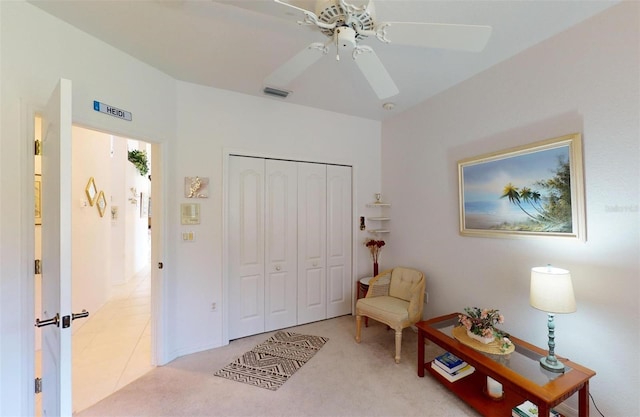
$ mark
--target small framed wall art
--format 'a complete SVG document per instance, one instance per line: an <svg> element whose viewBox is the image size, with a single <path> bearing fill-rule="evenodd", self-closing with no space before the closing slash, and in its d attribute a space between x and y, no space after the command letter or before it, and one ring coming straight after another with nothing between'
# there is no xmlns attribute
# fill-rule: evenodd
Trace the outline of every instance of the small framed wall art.
<svg viewBox="0 0 640 417"><path fill-rule="evenodd" d="M184 190L185 188L185 198L209 198L209 177L185 177Z"/></svg>
<svg viewBox="0 0 640 417"><path fill-rule="evenodd" d="M90 206L92 206L95 204L96 198L98 194L97 188L95 182L94 177L90 177L90 178L85 188L85 192L89 202Z"/></svg>
<svg viewBox="0 0 640 417"><path fill-rule="evenodd" d="M95 203L97 206L99 213L100 217L103 217L107 206L107 202L103 191L100 191L95 201Z"/></svg>
<svg viewBox="0 0 640 417"><path fill-rule="evenodd" d="M200 204L196 203L183 203L180 210L181 216L181 225L193 225L200 224Z"/></svg>

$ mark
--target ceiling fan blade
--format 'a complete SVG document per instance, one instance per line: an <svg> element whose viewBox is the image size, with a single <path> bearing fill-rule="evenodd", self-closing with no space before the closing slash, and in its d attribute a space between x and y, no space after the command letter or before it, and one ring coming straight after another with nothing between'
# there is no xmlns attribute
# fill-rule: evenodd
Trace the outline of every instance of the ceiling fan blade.
<svg viewBox="0 0 640 417"><path fill-rule="evenodd" d="M303 14L308 13L313 13L311 11L301 7L299 7L295 5L282 0L272 0L276 3L294 9Z"/></svg>
<svg viewBox="0 0 640 417"><path fill-rule="evenodd" d="M282 87L286 86L303 73L308 68L320 59L326 52L326 48L324 44L320 43L312 43L294 56L266 77L265 81L265 85L276 87Z"/></svg>
<svg viewBox="0 0 640 417"><path fill-rule="evenodd" d="M492 32L492 26L452 24L428 23L395 22L386 22L379 25L389 25L383 28L388 41L392 44L399 44L433 48L448 49L476 52L482 51L486 45Z"/></svg>
<svg viewBox="0 0 640 417"><path fill-rule="evenodd" d="M379 99L385 99L396 95L400 92L384 66L371 47L359 46L358 52L355 56L355 62L375 92Z"/></svg>

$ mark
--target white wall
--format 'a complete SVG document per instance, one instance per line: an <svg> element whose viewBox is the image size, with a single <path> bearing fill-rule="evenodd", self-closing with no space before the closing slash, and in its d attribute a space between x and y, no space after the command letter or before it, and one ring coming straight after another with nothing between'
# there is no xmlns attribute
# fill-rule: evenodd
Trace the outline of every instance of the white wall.
<svg viewBox="0 0 640 417"><path fill-rule="evenodd" d="M122 167L125 173L125 182L124 186L127 198L126 204L123 204L123 210L122 214L125 228L127 232L125 237L124 248L124 256L125 268L124 275L127 280L131 278L148 265L150 252L150 247L148 223L148 218L141 218L142 193L148 198L150 191L150 182L148 178L149 173L144 176L140 175L136 167L125 158L126 163ZM147 151L148 162L151 156L149 149L151 147L144 143L132 140L124 140L128 143L124 153L128 156L128 150L138 149ZM133 198L132 187L136 193L135 200L135 204L128 198ZM118 138L120 141L125 139Z"/></svg>
<svg viewBox="0 0 640 417"><path fill-rule="evenodd" d="M140 192L149 193L149 181L147 176L141 176L133 164L128 161L127 146L146 148L146 144L80 127L74 126L72 132L72 219L72 310L77 313L85 309L93 314L114 294L114 286L125 283L148 265L150 245L148 234L148 219L140 216ZM96 204L91 206L85 192L86 184L92 176L98 192L103 191L107 204L104 214L101 218ZM137 190L135 205L129 201L131 186ZM118 220L112 220L111 210L114 205L118 206ZM74 334L87 320L83 320L73 326Z"/></svg>
<svg viewBox="0 0 640 417"><path fill-rule="evenodd" d="M22 1L0 2L0 81L1 89L0 194L0 369L0 415L28 415L33 409L33 352L34 290L32 265L34 238L22 232L32 230L33 190L32 136L28 112L43 105L61 76L73 81L73 119L76 124L122 136L163 144L165 189L166 239L163 261L166 267L163 273L166 315L172 319L164 326L166 345L161 348L164 360L222 344L222 220L223 148L233 148L289 158L353 164L357 212L380 190L380 123L302 107L266 98L256 98L179 82ZM183 177L196 175L210 177L210 198L202 200L202 223L193 229L197 236L195 243L182 243L180 237L179 204L184 201ZM93 111L93 99L133 112L133 122L127 122ZM369 272L371 265L363 245L355 247L358 276ZM218 302L218 312L210 312L211 302ZM357 242L363 240L366 232L357 232ZM120 201L121 210L128 204Z"/></svg>
<svg viewBox="0 0 640 417"><path fill-rule="evenodd" d="M33 351L34 304L33 299L33 233L27 233L32 229L33 185L32 128L26 112L44 104L61 76L73 81L73 112L74 122L95 128L153 142L165 142L172 139L175 133L175 81L164 74L22 1L1 1L0 9L0 284L0 415L27 415L31 409L33 398L33 359L24 353ZM95 99L133 112L133 122L126 122L94 111L91 104Z"/></svg>
<svg viewBox="0 0 640 417"><path fill-rule="evenodd" d="M126 253L125 243L127 235L126 219L127 213L132 205L129 200L131 194L127 184L128 175L131 175L131 171L129 171L127 165L132 165L127 159L127 140L116 136L105 134L105 140L112 144L112 149L113 155L110 159L111 185L111 196L109 204L109 214L111 229L111 236L110 240L111 248L111 277L110 282L113 284L121 284L131 277L125 273L125 268L127 252ZM114 219L111 212L115 208L117 212Z"/></svg>
<svg viewBox="0 0 640 417"><path fill-rule="evenodd" d="M380 123L368 120L292 105L280 100L254 97L178 82L178 140L170 150L172 162L167 176L169 180L166 212L169 223L167 231L167 252L175 255L174 261L167 264L167 274L171 277L167 291L174 295L168 311L171 345L169 349L171 356L181 355L203 349L219 346L223 343L222 322L223 300L222 256L223 210L223 149L248 150L256 154L293 159L354 165L354 189L357 193L356 205L360 213L378 190L380 182L379 172L380 156ZM210 177L209 198L193 200L184 198L184 177ZM180 226L179 205L187 202L201 203L201 225ZM358 269L363 275L371 267L363 245L357 245ZM181 242L182 231L196 232L195 242ZM215 313L210 311L211 302L216 302L219 307ZM357 242L364 240L365 232L357 232ZM354 229L358 221L354 217Z"/></svg>
<svg viewBox="0 0 640 417"><path fill-rule="evenodd" d="M531 267L551 264L571 270L579 310L573 314L556 316L556 352L598 372L591 382L591 392L605 416L640 416L637 394L640 388L638 346L640 342L638 301L640 268L639 203L639 96L639 2L625 2L492 68L412 110L383 124L383 191L394 204L391 243L385 250L396 263L416 266L425 270L430 301L424 314L429 318L472 306L499 308L507 318L504 329L545 349L547 344L546 315L528 306L528 288ZM575 132L583 133L587 223L587 242L546 239L496 239L458 236L457 160ZM574 397L566 405L577 408Z"/></svg>
<svg viewBox="0 0 640 417"><path fill-rule="evenodd" d="M85 309L91 313L95 311L105 303L109 296L111 277L111 229L110 212L112 191L110 142L105 134L73 126L72 132L72 194L71 198L72 220L72 311L79 312ZM102 191L106 199L107 205L103 217L100 216L96 201L92 207L85 192L86 185L93 176L98 194ZM75 332L85 321L81 321L71 329Z"/></svg>

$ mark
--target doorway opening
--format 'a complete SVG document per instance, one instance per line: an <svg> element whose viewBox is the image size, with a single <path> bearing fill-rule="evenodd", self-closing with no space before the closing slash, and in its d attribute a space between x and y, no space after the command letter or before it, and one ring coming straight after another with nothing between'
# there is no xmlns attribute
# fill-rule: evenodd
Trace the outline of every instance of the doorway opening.
<svg viewBox="0 0 640 417"><path fill-rule="evenodd" d="M70 196L72 203L72 311L88 310L89 318L74 321L72 328L72 373L73 413L87 408L153 369L152 343L151 264L151 144L144 142L88 129L74 125L72 129L72 191ZM35 258L41 260L41 211L48 209L39 205L39 186L46 186L47 178L42 178L40 156L34 156L36 191ZM35 274L35 316L41 318L41 274ZM40 376L40 357L41 341L40 330L36 328L35 340L36 350L36 377ZM131 152L146 159L146 171L128 160ZM41 119L36 115L34 128L36 140L42 140ZM41 395L36 395L35 414L41 415Z"/></svg>

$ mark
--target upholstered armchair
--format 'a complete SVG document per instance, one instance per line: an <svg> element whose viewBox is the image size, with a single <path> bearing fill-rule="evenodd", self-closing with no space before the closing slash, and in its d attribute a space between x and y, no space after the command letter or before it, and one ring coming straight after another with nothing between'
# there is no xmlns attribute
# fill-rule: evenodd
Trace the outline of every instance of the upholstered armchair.
<svg viewBox="0 0 640 417"><path fill-rule="evenodd" d="M395 330L395 359L396 363L400 362L402 334L403 329L414 324L422 319L425 284L424 274L418 270L401 267L396 268L382 272L370 280L368 292L365 297L358 300L356 304L356 342L360 343L361 339L362 317L365 316L385 324Z"/></svg>

